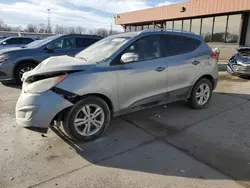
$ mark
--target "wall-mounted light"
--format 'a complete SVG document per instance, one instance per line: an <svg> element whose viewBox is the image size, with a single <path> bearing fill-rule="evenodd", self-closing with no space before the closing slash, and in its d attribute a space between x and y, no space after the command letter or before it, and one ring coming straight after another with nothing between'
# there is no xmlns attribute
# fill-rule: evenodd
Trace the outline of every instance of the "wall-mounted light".
<svg viewBox="0 0 250 188"><path fill-rule="evenodd" d="M115 18L120 18L120 16L119 15L115 15L114 19Z"/></svg>
<svg viewBox="0 0 250 188"><path fill-rule="evenodd" d="M185 12L186 11L186 7L180 7L180 12Z"/></svg>

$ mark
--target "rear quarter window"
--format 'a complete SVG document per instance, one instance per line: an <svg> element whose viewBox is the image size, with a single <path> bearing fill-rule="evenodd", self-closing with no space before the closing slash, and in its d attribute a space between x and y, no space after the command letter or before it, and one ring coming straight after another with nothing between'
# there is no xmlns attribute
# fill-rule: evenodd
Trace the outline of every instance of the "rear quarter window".
<svg viewBox="0 0 250 188"><path fill-rule="evenodd" d="M76 38L76 48L85 48L93 44L98 41L99 41L99 39L91 38Z"/></svg>
<svg viewBox="0 0 250 188"><path fill-rule="evenodd" d="M172 35L166 35L164 36L164 40L166 52L166 54L164 55L169 56L178 55L182 54L189 53L195 50L200 46L201 42L200 40L189 37L184 36Z"/></svg>

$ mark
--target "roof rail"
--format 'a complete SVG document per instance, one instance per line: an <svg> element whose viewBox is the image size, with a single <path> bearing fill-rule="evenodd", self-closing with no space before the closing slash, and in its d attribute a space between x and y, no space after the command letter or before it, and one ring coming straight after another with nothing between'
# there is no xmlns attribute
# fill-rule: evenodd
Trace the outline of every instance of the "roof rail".
<svg viewBox="0 0 250 188"><path fill-rule="evenodd" d="M145 29L139 32L141 33L139 34L144 33L155 31L164 31L175 32L190 33L195 34L193 32L182 30L177 29L173 29L159 28L152 28L148 29Z"/></svg>

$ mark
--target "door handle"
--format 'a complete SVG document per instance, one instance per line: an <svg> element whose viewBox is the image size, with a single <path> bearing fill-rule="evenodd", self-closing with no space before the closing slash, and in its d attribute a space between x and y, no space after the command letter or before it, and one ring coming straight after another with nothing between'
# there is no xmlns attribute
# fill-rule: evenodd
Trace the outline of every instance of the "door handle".
<svg viewBox="0 0 250 188"><path fill-rule="evenodd" d="M196 60L192 62L193 65L197 65L200 64L200 61L196 61Z"/></svg>
<svg viewBox="0 0 250 188"><path fill-rule="evenodd" d="M155 71L160 72L166 69L166 67L157 67L155 70Z"/></svg>

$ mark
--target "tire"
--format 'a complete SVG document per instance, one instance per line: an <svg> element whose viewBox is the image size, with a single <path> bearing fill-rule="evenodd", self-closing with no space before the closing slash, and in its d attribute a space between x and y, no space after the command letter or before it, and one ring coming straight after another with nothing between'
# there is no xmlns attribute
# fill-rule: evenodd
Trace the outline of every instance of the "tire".
<svg viewBox="0 0 250 188"><path fill-rule="evenodd" d="M14 74L16 83L20 84L21 83L22 83L20 76L21 72L24 70L31 70L35 68L36 66L36 64L32 63L22 63L16 67Z"/></svg>
<svg viewBox="0 0 250 188"><path fill-rule="evenodd" d="M83 99L77 103L69 110L64 122L63 125L65 131L70 138L74 140L86 141L90 141L95 139L101 136L105 131L109 125L111 116L111 113L109 107L105 101L98 97L91 96ZM80 124L87 119L87 121L93 121L91 120L89 120L89 116L87 117L84 112L88 111L87 108L89 107L91 113L89 114L94 114L94 111L98 108L100 108L100 115L95 118L99 118L90 123L90 122L85 123L81 125ZM93 122L96 121L103 122L101 126L97 128L97 126L93 124L96 122ZM77 119L79 120L81 118L82 122L77 123L81 126L76 126L75 121ZM89 129L89 133L90 134L86 135L88 128L86 127L90 127ZM93 115L90 116L94 117Z"/></svg>
<svg viewBox="0 0 250 188"><path fill-rule="evenodd" d="M205 78L199 80L194 86L192 90L190 98L188 100L188 104L191 108L195 109L199 109L203 108L208 105L211 100L213 88L211 81ZM209 90L209 95L208 97L205 93L206 97L202 99L205 101L201 100L201 97L197 98L198 94L201 93L201 88L199 87L203 87L203 89L206 85Z"/></svg>

